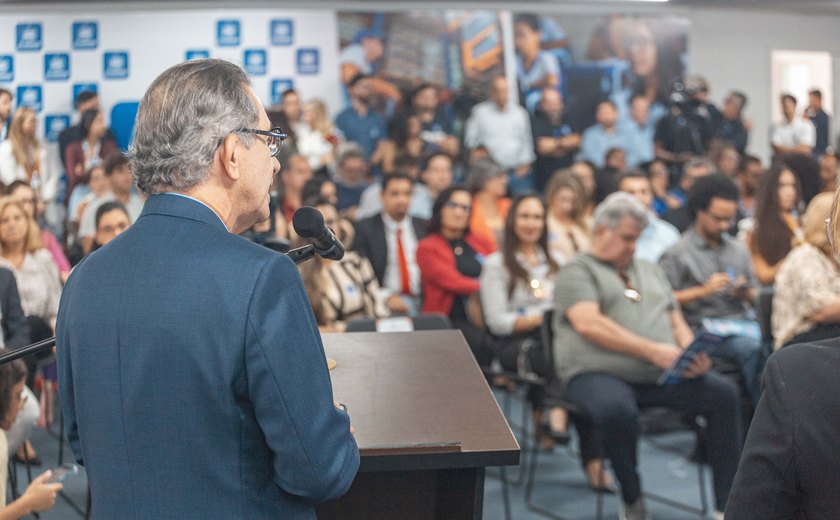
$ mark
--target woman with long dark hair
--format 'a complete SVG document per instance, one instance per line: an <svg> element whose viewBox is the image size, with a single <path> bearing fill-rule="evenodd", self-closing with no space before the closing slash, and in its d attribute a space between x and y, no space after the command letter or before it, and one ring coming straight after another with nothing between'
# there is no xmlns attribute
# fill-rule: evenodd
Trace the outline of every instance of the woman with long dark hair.
<svg viewBox="0 0 840 520"><path fill-rule="evenodd" d="M540 330L545 312L552 307L554 278L560 267L549 250L546 226L546 211L542 201L537 194L524 194L514 198L505 222L503 247L488 257L482 270L480 295L485 325L495 337L497 357L505 370L517 372L528 366L532 372L548 379L555 379L542 351ZM563 409L557 408L549 414L551 434L560 441L567 441L566 425L567 417ZM529 395L536 423L540 425L542 416L541 393L533 392Z"/></svg>
<svg viewBox="0 0 840 520"><path fill-rule="evenodd" d="M503 247L488 257L482 270L480 294L485 324L495 338L494 352L505 371L517 372L526 367L549 382L544 392L533 387L528 397L531 402L536 431L540 432L540 441L545 447L547 438L563 444L569 441L567 411L560 407L552 407L544 417L542 402L545 392L559 396L561 392L553 367L549 365L542 345L540 331L546 310L553 308L554 278L561 268L550 249L546 224L546 208L540 197L534 193L520 195L514 198L505 222ZM602 460L596 456L598 451L588 446L590 439L584 441L586 457L583 465L591 487L611 487L609 478L603 471Z"/></svg>
<svg viewBox="0 0 840 520"><path fill-rule="evenodd" d="M485 258L492 250L491 245L481 236L470 231L469 225L472 209L472 199L469 191L459 186L453 186L441 192L434 204L428 230L430 235L419 241L415 257L421 273L421 284L424 297L422 312L437 312L448 316L455 327L462 331L479 364L488 367L492 358L492 351L488 336L480 326L476 299L480 286L479 278Z"/></svg>
<svg viewBox="0 0 840 520"><path fill-rule="evenodd" d="M792 248L802 242L802 232L798 212L801 196L800 184L795 174L785 166L775 164L765 176L757 194L753 231L747 235L747 242L752 258L758 280L765 285L772 285L782 261Z"/></svg>

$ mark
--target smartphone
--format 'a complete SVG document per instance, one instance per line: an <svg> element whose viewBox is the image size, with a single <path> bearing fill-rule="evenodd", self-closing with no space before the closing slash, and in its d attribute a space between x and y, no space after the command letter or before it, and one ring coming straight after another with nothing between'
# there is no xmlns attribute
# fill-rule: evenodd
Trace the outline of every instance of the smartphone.
<svg viewBox="0 0 840 520"><path fill-rule="evenodd" d="M52 476L48 479L47 483L53 483L64 482L67 478L79 474L79 466L73 463L66 463L56 468L52 469Z"/></svg>

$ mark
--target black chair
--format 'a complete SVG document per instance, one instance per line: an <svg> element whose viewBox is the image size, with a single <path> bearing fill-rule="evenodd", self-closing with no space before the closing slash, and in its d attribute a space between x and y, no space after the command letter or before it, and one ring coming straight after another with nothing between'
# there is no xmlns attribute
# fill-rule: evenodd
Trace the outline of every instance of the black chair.
<svg viewBox="0 0 840 520"><path fill-rule="evenodd" d="M646 499L705 517L708 511L705 486L705 472L703 462L697 463L701 509L679 502L675 501L663 496L647 492L642 494ZM567 520L560 515L533 502L532 495L534 478L537 467L539 450L533 450L530 456L531 464L528 473L525 496L528 509L542 516L558 520ZM554 334L553 325L554 311L550 310L546 312L541 330L544 352L547 357L548 366L555 367L553 352L553 344ZM560 398L548 396L546 400L546 406L559 406L565 408L569 413L570 419L585 418L585 413L579 407ZM688 424L690 428L698 437L698 446L704 446L703 422L701 417ZM686 422L676 412L658 407L653 407L640 410L640 421L645 422L645 415L655 411L666 410L677 417L679 421ZM605 492L598 489L596 504L596 518L600 520L603 515L603 501ZM651 446L665 451L676 452L676 450L656 442L648 442ZM639 440L646 440L648 435L643 432ZM687 458L691 457L693 453L679 453Z"/></svg>

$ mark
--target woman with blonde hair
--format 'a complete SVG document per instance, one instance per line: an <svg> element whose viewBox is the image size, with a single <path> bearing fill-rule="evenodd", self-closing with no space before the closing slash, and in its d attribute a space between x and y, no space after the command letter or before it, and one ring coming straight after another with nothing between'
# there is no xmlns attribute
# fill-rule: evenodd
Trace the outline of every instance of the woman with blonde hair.
<svg viewBox="0 0 840 520"><path fill-rule="evenodd" d="M303 107L302 121L294 126L297 137L297 143L298 153L306 157L311 167L314 171L331 167L335 159L335 147L338 143L338 139L331 121L328 116L325 103L319 99L313 99L306 102Z"/></svg>
<svg viewBox="0 0 840 520"><path fill-rule="evenodd" d="M0 144L0 181L7 186L16 180L22 180L28 183L38 194L40 199L45 202L50 202L56 197L58 186L58 173L48 160L47 155L47 150L37 138L37 114L31 108L21 107L16 112L10 127L8 138Z"/></svg>
<svg viewBox="0 0 840 520"><path fill-rule="evenodd" d="M9 269L14 274L20 296L21 305L30 327L31 341L36 342L53 336L62 288L58 269L50 253L43 245L39 226L29 215L21 202L11 197L2 197L0 201L0 266ZM41 398L41 415L38 425L47 427L52 421L52 398L56 377L54 364L44 368L44 383Z"/></svg>
<svg viewBox="0 0 840 520"><path fill-rule="evenodd" d="M826 231L826 219L835 212L836 208L832 209L833 193L821 193L814 197L803 216L804 242L792 249L782 262L775 279L772 316L771 321L774 338L774 350L790 344L811 342L840 336L840 267L833 253Z"/></svg>
<svg viewBox="0 0 840 520"><path fill-rule="evenodd" d="M551 250L562 263L567 262L579 253L586 252L591 248L591 218L587 213L588 200L581 183L575 175L568 169L556 171L546 186L546 201L548 208L547 219L548 239Z"/></svg>

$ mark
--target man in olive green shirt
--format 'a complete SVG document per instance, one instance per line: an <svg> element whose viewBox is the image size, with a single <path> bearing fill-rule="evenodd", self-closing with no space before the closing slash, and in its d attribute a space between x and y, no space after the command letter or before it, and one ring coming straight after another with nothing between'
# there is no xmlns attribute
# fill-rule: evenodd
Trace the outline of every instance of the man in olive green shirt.
<svg viewBox="0 0 840 520"><path fill-rule="evenodd" d="M640 407L665 406L690 415L702 415L706 418L708 459L713 471L717 513L724 511L740 454L741 439L738 391L734 384L716 373L709 372L711 362L705 353L698 355L684 374L687 379L675 385L657 386L657 378L672 365L694 338L674 298L672 288L659 266L634 258L636 241L648 222L646 209L628 193L614 193L595 209L592 252L578 256L562 269L555 284L555 332L554 349L557 373L565 384L565 398L579 407L585 417L602 433L604 450L621 486L623 502L620 518L648 519L641 497L641 486L636 466L639 429L638 412Z"/></svg>

